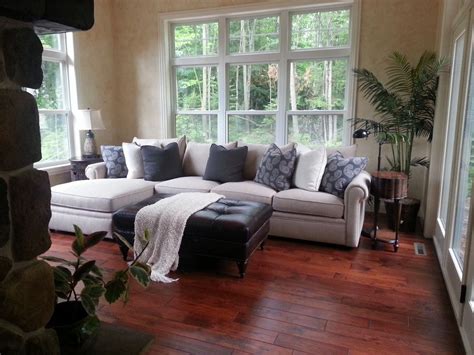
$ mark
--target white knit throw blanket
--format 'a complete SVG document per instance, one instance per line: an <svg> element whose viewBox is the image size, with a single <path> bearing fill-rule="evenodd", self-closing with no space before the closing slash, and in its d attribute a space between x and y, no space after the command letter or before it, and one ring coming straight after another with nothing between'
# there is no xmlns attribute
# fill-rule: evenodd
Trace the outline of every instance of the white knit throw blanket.
<svg viewBox="0 0 474 355"><path fill-rule="evenodd" d="M178 280L170 278L166 276L171 270L174 271L178 268L179 258L178 254L187 220L193 214L224 197L214 193L207 193L192 192L188 193L181 193L158 201L154 204L144 207L138 211L135 221L135 229L134 252L136 258L143 252L138 260L151 266L151 279L154 281L168 283ZM143 249L147 242L143 238L146 229L148 231L150 238L149 246L143 251Z"/></svg>

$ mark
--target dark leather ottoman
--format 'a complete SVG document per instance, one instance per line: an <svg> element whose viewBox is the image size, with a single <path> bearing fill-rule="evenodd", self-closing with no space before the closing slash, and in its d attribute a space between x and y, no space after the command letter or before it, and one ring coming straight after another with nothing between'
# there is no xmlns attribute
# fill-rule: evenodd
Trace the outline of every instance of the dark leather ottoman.
<svg viewBox="0 0 474 355"><path fill-rule="evenodd" d="M180 256L195 255L200 255L233 260L237 262L241 278L245 275L246 266L251 255L260 245L263 249L263 244L267 237L269 230L269 221L272 214L271 206L261 203L222 199L195 213L187 221L180 249ZM137 212L142 208L170 195L158 194L143 201L117 211L113 216L113 231L123 236L133 245L134 235L134 223ZM120 248L125 259L127 258L128 248L117 238Z"/></svg>

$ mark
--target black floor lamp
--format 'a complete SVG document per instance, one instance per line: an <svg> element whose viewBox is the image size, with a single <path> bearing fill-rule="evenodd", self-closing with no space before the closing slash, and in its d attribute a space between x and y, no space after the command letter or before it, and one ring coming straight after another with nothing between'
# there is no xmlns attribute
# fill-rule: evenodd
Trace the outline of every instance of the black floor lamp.
<svg viewBox="0 0 474 355"><path fill-rule="evenodd" d="M374 244L377 237L378 221L379 205L380 203L378 194L375 188L374 199L374 223L372 229L368 230L362 230L362 236L370 238L374 240ZM369 129L367 120L366 123L366 127L355 130L353 134L353 139L366 139L373 133ZM381 154L382 146L386 142L383 140L378 140L378 150L377 171L380 171L381 167Z"/></svg>

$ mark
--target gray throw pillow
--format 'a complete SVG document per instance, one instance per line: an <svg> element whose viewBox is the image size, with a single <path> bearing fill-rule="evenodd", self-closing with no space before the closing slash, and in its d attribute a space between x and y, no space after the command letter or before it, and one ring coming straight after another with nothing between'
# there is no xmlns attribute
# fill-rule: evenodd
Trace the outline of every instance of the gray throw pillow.
<svg viewBox="0 0 474 355"><path fill-rule="evenodd" d="M223 183L228 182L234 182L243 181L243 171L248 151L248 146L231 149L226 149L225 147L214 144L211 144L210 151L203 179L215 181Z"/></svg>
<svg viewBox="0 0 474 355"><path fill-rule="evenodd" d="M172 179L183 176L182 167L178 143L174 142L167 145L163 148L155 146L149 146L145 145L140 147L143 162L144 172L144 180L153 181L163 181Z"/></svg>
<svg viewBox="0 0 474 355"><path fill-rule="evenodd" d="M108 178L123 178L127 177L128 170L126 165L125 158L122 146L108 146L102 145L101 148L102 159L103 159L106 165Z"/></svg>
<svg viewBox="0 0 474 355"><path fill-rule="evenodd" d="M297 151L295 146L291 149L284 152L275 144L271 144L263 157L259 167L254 181L270 187L278 191L286 190L290 188L293 174L295 169L295 163L297 155Z"/></svg>
<svg viewBox="0 0 474 355"><path fill-rule="evenodd" d="M344 193L347 187L356 176L367 166L368 158L364 157L358 157L344 158L340 152L335 152L329 156L320 187L320 191L329 193L341 198L344 198Z"/></svg>

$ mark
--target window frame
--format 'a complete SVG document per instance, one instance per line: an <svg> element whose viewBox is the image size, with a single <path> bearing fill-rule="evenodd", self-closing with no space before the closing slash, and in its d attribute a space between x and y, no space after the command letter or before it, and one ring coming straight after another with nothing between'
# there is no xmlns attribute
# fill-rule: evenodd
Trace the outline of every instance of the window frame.
<svg viewBox="0 0 474 355"><path fill-rule="evenodd" d="M59 49L50 49L44 48L42 56L42 61L57 63L60 63L62 82L64 89L63 93L64 97L64 107L61 109L43 109L38 107L39 114L62 114L66 116L67 126L67 130L69 145L69 157L73 156L75 149L73 127L73 118L71 106L70 77L69 73L70 62L68 54L68 41L65 33L59 34ZM69 158L61 160L47 161L43 162L41 161L34 164L34 168L46 169L68 165L70 164Z"/></svg>
<svg viewBox="0 0 474 355"><path fill-rule="evenodd" d="M218 86L226 90L220 90L218 113L218 143L222 144L228 142L228 116L232 114L259 115L272 114L276 111L251 110L247 111L235 111L228 109L229 91L227 81L230 64L277 63L279 75L278 86L278 109L276 113L276 123L275 142L280 145L288 142L288 117L293 114L307 115L344 114L342 143L346 145L352 142L352 126L348 119L355 116L355 104L356 90L355 79L350 70L357 67L360 18L359 14L360 0L333 0L330 5L322 0L312 1L300 1L296 0L275 6L266 4L235 6L216 9L197 10L160 14L159 21L163 34L159 39L159 50L158 67L161 80L159 82L159 98L163 104L160 108L161 126L160 137L171 137L176 135L175 117L182 112L177 111L175 67L183 66L217 65L218 69ZM342 58L347 58L348 64L345 92L345 110L305 110L291 111L289 107L289 69L291 61L308 60L318 61ZM294 50L291 49L291 15L311 11L335 11L345 9L350 10L349 37L349 46ZM228 34L231 19L250 19L276 16L280 16L279 23L280 39L278 52L230 53L229 46L230 42ZM218 55L195 57L174 57L174 27L178 24L195 24L218 22ZM203 114L205 111L195 111L194 114Z"/></svg>

